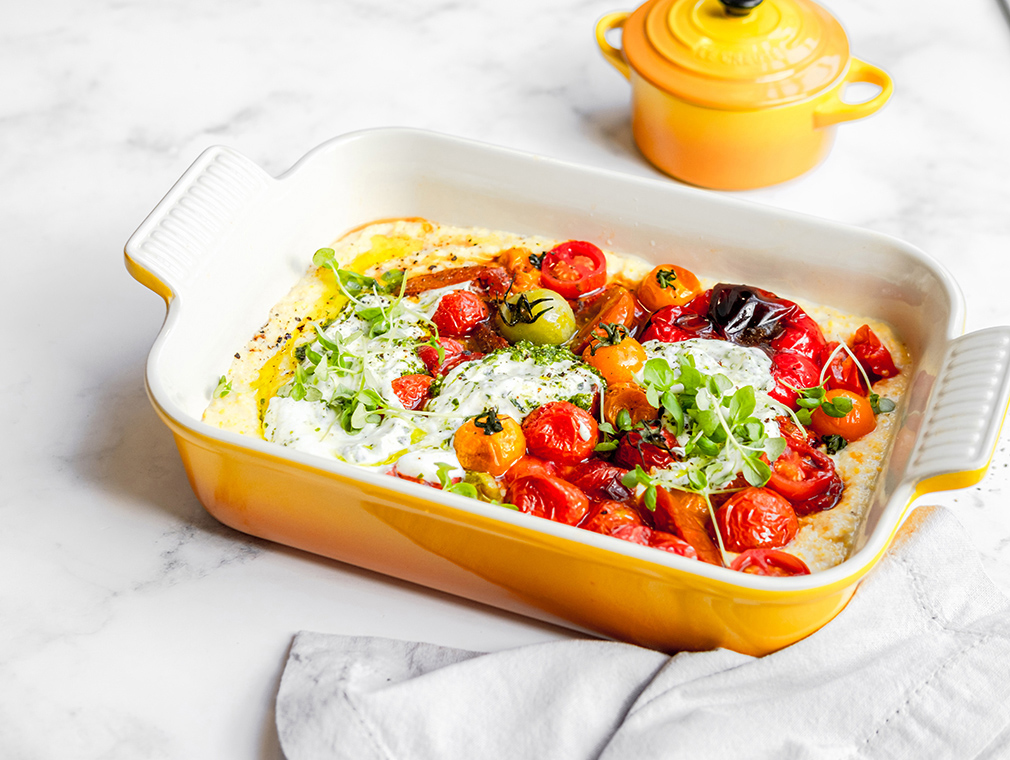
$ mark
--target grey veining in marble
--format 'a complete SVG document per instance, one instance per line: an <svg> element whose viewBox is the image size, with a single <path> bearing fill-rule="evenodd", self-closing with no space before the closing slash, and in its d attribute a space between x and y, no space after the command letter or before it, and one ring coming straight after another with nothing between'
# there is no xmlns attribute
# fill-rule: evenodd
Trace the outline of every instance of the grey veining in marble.
<svg viewBox="0 0 1010 760"><path fill-rule="evenodd" d="M633 146L628 119L629 86L596 51L592 27L605 12L633 8L601 0L431 2L276 0L260 2L54 0L8 7L0 37L0 224L3 240L0 310L8 329L0 384L4 438L0 503L0 756L15 758L279 758L271 704L292 634L301 629L412 639L483 651L566 637L570 633L242 536L206 515L190 490L169 433L149 405L142 386L145 356L165 314L162 301L128 277L121 250L129 235L198 154L211 144L229 144L275 174L327 138L362 128L397 125L425 128L644 176L657 176ZM967 330L1010 323L1010 139L1010 25L998 1L832 0L826 3L848 30L854 54L885 68L896 81L895 97L879 115L840 127L834 152L817 171L782 186L739 194L756 201L852 223L905 238L950 268L968 298ZM970 534L996 584L1010 592L1009 437L1004 433L988 475L978 487L930 498L951 507Z"/></svg>

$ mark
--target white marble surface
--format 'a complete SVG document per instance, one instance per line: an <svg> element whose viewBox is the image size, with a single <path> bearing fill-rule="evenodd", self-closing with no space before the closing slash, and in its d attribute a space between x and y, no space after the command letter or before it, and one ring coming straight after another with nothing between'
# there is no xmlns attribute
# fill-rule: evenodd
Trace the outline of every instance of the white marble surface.
<svg viewBox="0 0 1010 760"><path fill-rule="evenodd" d="M121 250L129 235L200 151L215 143L234 147L276 174L325 138L367 127L406 124L641 175L656 176L632 146L628 121L629 86L596 52L592 26L604 12L634 8L605 0L535 0L405 3L392 0L164 2L53 0L6 7L0 51L0 221L4 242L0 308L9 332L2 377L3 460L0 481L0 756L15 758L280 758L271 714L278 678L292 635L299 630L383 635L488 651L567 636L566 632L242 536L207 517L190 490L169 433L155 417L143 391L143 361L163 318L163 303L127 275ZM754 200L896 234L949 266L968 298L968 330L1010 323L1010 28L997 0L830 0L851 36L854 53L889 70L897 92L882 114L841 128L833 155L814 173L785 185L744 194ZM978 487L929 499L955 508L997 585L1010 593L1009 435L1005 432L988 475Z"/></svg>

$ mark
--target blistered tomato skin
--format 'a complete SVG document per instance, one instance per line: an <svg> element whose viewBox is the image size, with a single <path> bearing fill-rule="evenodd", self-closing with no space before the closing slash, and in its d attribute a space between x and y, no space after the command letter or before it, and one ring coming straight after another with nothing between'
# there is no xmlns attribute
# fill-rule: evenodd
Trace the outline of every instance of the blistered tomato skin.
<svg viewBox="0 0 1010 760"><path fill-rule="evenodd" d="M557 477L546 475L530 475L513 481L506 494L506 500L520 511L544 518L572 525L576 525L583 520L589 510L589 501L585 494L577 487Z"/></svg>
<svg viewBox="0 0 1010 760"><path fill-rule="evenodd" d="M524 340L539 345L560 345L569 340L576 331L576 320L571 307L561 295L549 289L534 289L523 293L511 295L496 309L495 322L496 326L501 335L513 344Z"/></svg>
<svg viewBox="0 0 1010 760"><path fill-rule="evenodd" d="M525 450L525 438L519 423L505 415L496 415L498 430L492 433L488 427L481 427L479 423L490 426L489 416L469 420L456 431L453 440L454 449L461 466L470 471L488 473L496 477L503 475L522 457Z"/></svg>
<svg viewBox="0 0 1010 760"><path fill-rule="evenodd" d="M614 456L614 463L630 470L639 465L648 472L655 468L666 468L676 460L672 450L677 444L676 438L672 432L659 427L658 424L645 430L635 429L627 433L619 443Z"/></svg>
<svg viewBox="0 0 1010 760"><path fill-rule="evenodd" d="M640 308L631 292L620 285L613 285L591 300L583 313L585 323L570 344L570 349L577 354L582 354L589 345L594 335L603 334L600 325L604 323L622 325L630 331L634 330L637 324Z"/></svg>
<svg viewBox="0 0 1010 760"><path fill-rule="evenodd" d="M851 410L843 417L833 417L828 415L819 407L812 412L811 419L811 427L820 436L839 435L848 442L852 442L864 437L876 429L876 418L869 400L865 397L847 390L828 390L825 396L825 400L830 401L840 398L848 399L852 405Z"/></svg>
<svg viewBox="0 0 1010 760"><path fill-rule="evenodd" d="M583 461L590 456L598 442L598 426L595 420L589 413L569 402L561 401L547 403L533 411L524 421L522 427L526 438L527 450L534 456L561 464L572 464Z"/></svg>
<svg viewBox="0 0 1010 760"><path fill-rule="evenodd" d="M487 308L482 300L475 294L469 291L457 290L448 293L442 297L432 317L432 322L437 326L440 335L456 338L465 336L472 332L478 324L488 319L489 315Z"/></svg>
<svg viewBox="0 0 1010 760"><path fill-rule="evenodd" d="M614 345L602 345L599 340L593 339L582 355L583 361L598 370L607 382L608 386L633 383L637 372L643 368L648 358L644 349L638 341L629 336Z"/></svg>
<svg viewBox="0 0 1010 760"><path fill-rule="evenodd" d="M794 538L798 529L798 520L792 506L784 497L766 488L750 487L733 495L716 513L716 523L727 549L736 552L742 552L748 549L758 549L777 548L785 545Z"/></svg>
<svg viewBox="0 0 1010 760"><path fill-rule="evenodd" d="M758 575L782 577L804 575L809 575L810 571L806 564L799 558L786 552L775 549L749 549L738 556L732 561L730 569L741 572Z"/></svg>
<svg viewBox="0 0 1010 760"><path fill-rule="evenodd" d="M628 471L598 458L592 458L587 461L572 465L562 465L559 473L561 477L579 487L590 498L596 500L615 500L620 501L628 498L631 494L630 490L622 484L622 480Z"/></svg>
<svg viewBox="0 0 1010 760"><path fill-rule="evenodd" d="M618 501L606 500L599 503L594 513L579 527L598 533L612 536L616 530L626 526L638 527L646 525L637 510Z"/></svg>
<svg viewBox="0 0 1010 760"><path fill-rule="evenodd" d="M793 409L797 409L797 393L793 389L811 388L819 385L820 377L820 368L812 360L798 353L786 352L779 352L772 355L772 367L771 374L776 383L775 388L768 394L777 400Z"/></svg>

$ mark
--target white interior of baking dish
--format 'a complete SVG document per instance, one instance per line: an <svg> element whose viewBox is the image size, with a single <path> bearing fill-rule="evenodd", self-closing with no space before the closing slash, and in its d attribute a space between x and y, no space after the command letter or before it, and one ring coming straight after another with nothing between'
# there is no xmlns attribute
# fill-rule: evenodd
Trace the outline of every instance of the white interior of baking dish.
<svg viewBox="0 0 1010 760"><path fill-rule="evenodd" d="M200 157L131 239L126 252L174 290L167 321L149 360L148 383L157 404L174 419L203 433L374 482L375 475L210 428L199 421L218 377L228 369L232 355L262 324L270 309L302 275L313 253L352 228L375 219L418 216L445 223L591 241L618 252L635 254L658 263L674 261L710 278L754 285L891 323L914 356L913 392L899 412L905 420L920 418L929 400L928 389L963 322L963 303L957 286L942 268L914 247L886 236L663 181L621 175L415 130L385 129L352 134L321 145L278 179L269 176L253 163L228 149L212 148ZM851 573L880 550L908 503L914 485L906 476L908 448L892 455L879 482L858 553L841 566L806 578L785 579L797 586L826 584ZM542 521L544 530L575 535L570 527ZM683 568L688 561L667 555L655 561ZM744 585L763 587L770 579L746 575ZM396 489L416 486L384 477L379 482ZM468 508L484 513L489 507L470 501ZM619 549L638 556L642 548L630 546ZM537 519L511 513L501 519Z"/></svg>

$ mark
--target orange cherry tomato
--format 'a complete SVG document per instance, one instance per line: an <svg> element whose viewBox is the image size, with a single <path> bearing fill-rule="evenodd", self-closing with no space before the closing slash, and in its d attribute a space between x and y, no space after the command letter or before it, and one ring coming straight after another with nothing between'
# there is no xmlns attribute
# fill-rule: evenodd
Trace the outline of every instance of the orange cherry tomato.
<svg viewBox="0 0 1010 760"><path fill-rule="evenodd" d="M421 408L428 398L430 387L434 380L430 375L420 374L412 374L393 379L391 383L392 389L406 410L416 410Z"/></svg>
<svg viewBox="0 0 1010 760"><path fill-rule="evenodd" d="M616 428L618 415L624 410L628 412L631 424L657 419L660 411L650 403L645 390L636 383L621 383L613 385L608 385L604 397L604 419Z"/></svg>
<svg viewBox="0 0 1010 760"><path fill-rule="evenodd" d="M698 278L688 270L672 264L668 264L655 267L641 282L636 293L638 300L652 313L664 307L683 305L700 293L702 289Z"/></svg>
<svg viewBox="0 0 1010 760"><path fill-rule="evenodd" d="M850 442L857 440L871 433L876 427L876 419L869 400L865 397L845 389L828 390L824 398L829 401L840 397L849 399L852 403L852 409L843 417L833 417L827 414L819 407L812 412L810 426L819 436L838 435Z"/></svg>
<svg viewBox="0 0 1010 760"><path fill-rule="evenodd" d="M506 494L506 501L515 506L519 511L571 525L578 525L589 511L588 498L579 488L557 477L546 475L530 475L515 480L510 486Z"/></svg>
<svg viewBox="0 0 1010 760"><path fill-rule="evenodd" d="M795 536L798 529L798 520L791 504L782 496L767 488L749 487L733 495L716 513L716 522L726 548L735 552L742 552L748 549L777 548L785 545Z"/></svg>
<svg viewBox="0 0 1010 760"><path fill-rule="evenodd" d="M598 425L593 417L583 409L569 402L559 401L544 404L532 412L523 422L522 429L526 437L526 445L531 455L558 463L571 464L585 460L590 456L598 442Z"/></svg>
<svg viewBox="0 0 1010 760"><path fill-rule="evenodd" d="M513 464L523 456L526 447L525 438L519 423L507 415L487 412L467 421L456 431L453 441L455 452L461 466L467 470L488 473L496 477L503 475Z"/></svg>
<svg viewBox="0 0 1010 760"><path fill-rule="evenodd" d="M499 256L499 260L509 273L510 282L509 293L520 293L541 287L541 273L530 260L532 253L529 249L521 247L514 247L505 251Z"/></svg>
<svg viewBox="0 0 1010 760"><path fill-rule="evenodd" d="M643 346L630 335L615 333L614 339L607 336L594 336L582 355L583 361L598 370L607 382L608 386L621 383L633 383L635 373L641 370L648 358Z"/></svg>
<svg viewBox="0 0 1010 760"><path fill-rule="evenodd" d="M601 323L616 324L622 325L630 330L636 326L639 308L634 296L624 286L614 285L607 289L592 301L585 313L586 319L582 327L568 346L573 353L580 354L587 348L592 338L597 332ZM602 329L599 334L603 334Z"/></svg>

